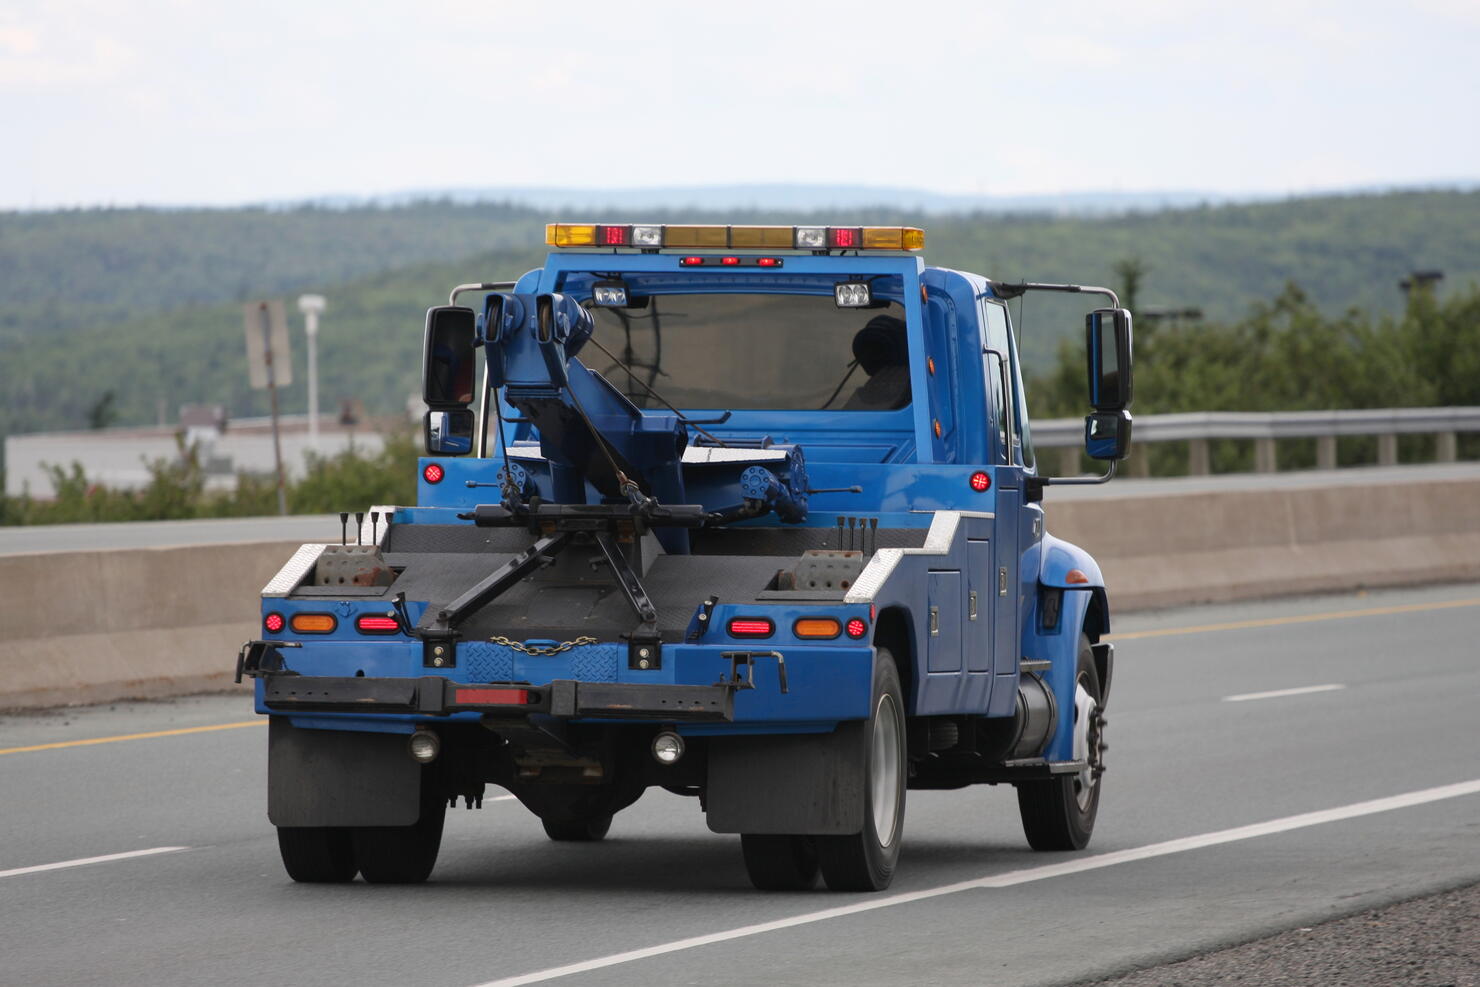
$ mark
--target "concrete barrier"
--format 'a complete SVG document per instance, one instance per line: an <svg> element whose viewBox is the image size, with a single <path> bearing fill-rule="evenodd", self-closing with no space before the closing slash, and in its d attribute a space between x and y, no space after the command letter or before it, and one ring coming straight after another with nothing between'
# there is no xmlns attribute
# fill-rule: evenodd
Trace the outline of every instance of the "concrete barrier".
<svg viewBox="0 0 1480 987"><path fill-rule="evenodd" d="M1189 604L1428 582L1480 580L1480 469L1464 475L1420 479L1422 471L1291 481L1275 488L1189 489L1172 481L1142 481L1071 493L1050 488L1045 508L1050 532L1088 548L1099 559L1109 584L1113 613ZM0 708L53 706L231 689L232 660L242 641L257 635L259 591L300 543L270 542L0 555Z"/></svg>
<svg viewBox="0 0 1480 987"><path fill-rule="evenodd" d="M298 546L297 541L159 548L139 548L0 556L0 708L42 707L223 690L231 687L233 657L243 641L257 635L261 588Z"/></svg>

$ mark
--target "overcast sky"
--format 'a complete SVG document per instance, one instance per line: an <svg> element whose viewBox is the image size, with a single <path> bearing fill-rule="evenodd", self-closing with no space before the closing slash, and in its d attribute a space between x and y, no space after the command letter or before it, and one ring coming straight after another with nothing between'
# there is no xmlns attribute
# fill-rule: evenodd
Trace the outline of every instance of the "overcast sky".
<svg viewBox="0 0 1480 987"><path fill-rule="evenodd" d="M947 193L1007 195L1086 191L1188 190L1265 193L1476 180L1480 174L1480 1L1179 3L1170 0L782 3L439 0L382 4L360 0L130 0L5 0L0 9L0 208L98 204L225 204L418 189L527 186L624 187L784 182L917 187Z"/></svg>

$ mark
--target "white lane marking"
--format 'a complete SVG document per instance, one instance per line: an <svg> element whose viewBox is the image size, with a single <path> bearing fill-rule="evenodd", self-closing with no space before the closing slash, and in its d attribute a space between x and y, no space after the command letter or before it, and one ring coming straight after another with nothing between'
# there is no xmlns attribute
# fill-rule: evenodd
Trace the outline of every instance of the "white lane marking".
<svg viewBox="0 0 1480 987"><path fill-rule="evenodd" d="M176 845L175 847L160 847L98 856L0 871L0 878L22 875L127 859L183 851L191 848Z"/></svg>
<svg viewBox="0 0 1480 987"><path fill-rule="evenodd" d="M518 987L686 950L977 889L1002 888L1324 824L1480 793L1480 779L1468 781L1169 841L999 874L918 891L868 899L862 902L694 937L479 984L478 987Z"/></svg>
<svg viewBox="0 0 1480 987"><path fill-rule="evenodd" d="M1343 684L1326 684L1319 685L1229 696L1223 697L1223 702L1240 702L1342 690L1347 687Z"/></svg>

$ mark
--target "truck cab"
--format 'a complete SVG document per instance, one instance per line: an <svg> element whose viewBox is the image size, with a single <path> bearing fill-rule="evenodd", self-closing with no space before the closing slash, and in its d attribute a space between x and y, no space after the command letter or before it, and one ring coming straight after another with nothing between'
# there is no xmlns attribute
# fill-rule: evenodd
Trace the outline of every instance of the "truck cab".
<svg viewBox="0 0 1480 987"><path fill-rule="evenodd" d="M910 228L552 224L547 264L511 282L462 284L426 315L423 378L427 410L416 505L375 506L352 543L305 545L263 591L263 636L243 646L238 671L256 678L257 711L270 717L268 810L289 875L304 881L425 881L435 864L445 808L500 785L541 818L552 840L601 840L615 815L653 786L697 798L711 831L739 835L747 871L757 888L884 889L898 861L908 789L1013 785L1028 842L1038 850L1085 847L1098 810L1104 717L1113 666L1106 587L1092 557L1046 533L1040 501L1047 485L1105 481L1130 447L1131 319L1106 289L1001 282L923 263L924 232ZM1034 289L1105 294L1111 304L1087 313L1088 455L1111 464L1103 477L1046 477L1038 472L1007 299Z"/></svg>

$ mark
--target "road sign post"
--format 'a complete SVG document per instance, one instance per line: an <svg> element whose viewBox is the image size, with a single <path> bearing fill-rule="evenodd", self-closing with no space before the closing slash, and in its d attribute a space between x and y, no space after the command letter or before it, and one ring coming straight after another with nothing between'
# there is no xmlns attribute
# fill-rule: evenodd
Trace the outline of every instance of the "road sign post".
<svg viewBox="0 0 1480 987"><path fill-rule="evenodd" d="M280 440L278 386L291 384L291 356L284 305L281 300L248 302L243 306L250 383L253 388L260 389L264 387L269 390L274 454L276 467L278 508L280 516L287 514L285 473Z"/></svg>

